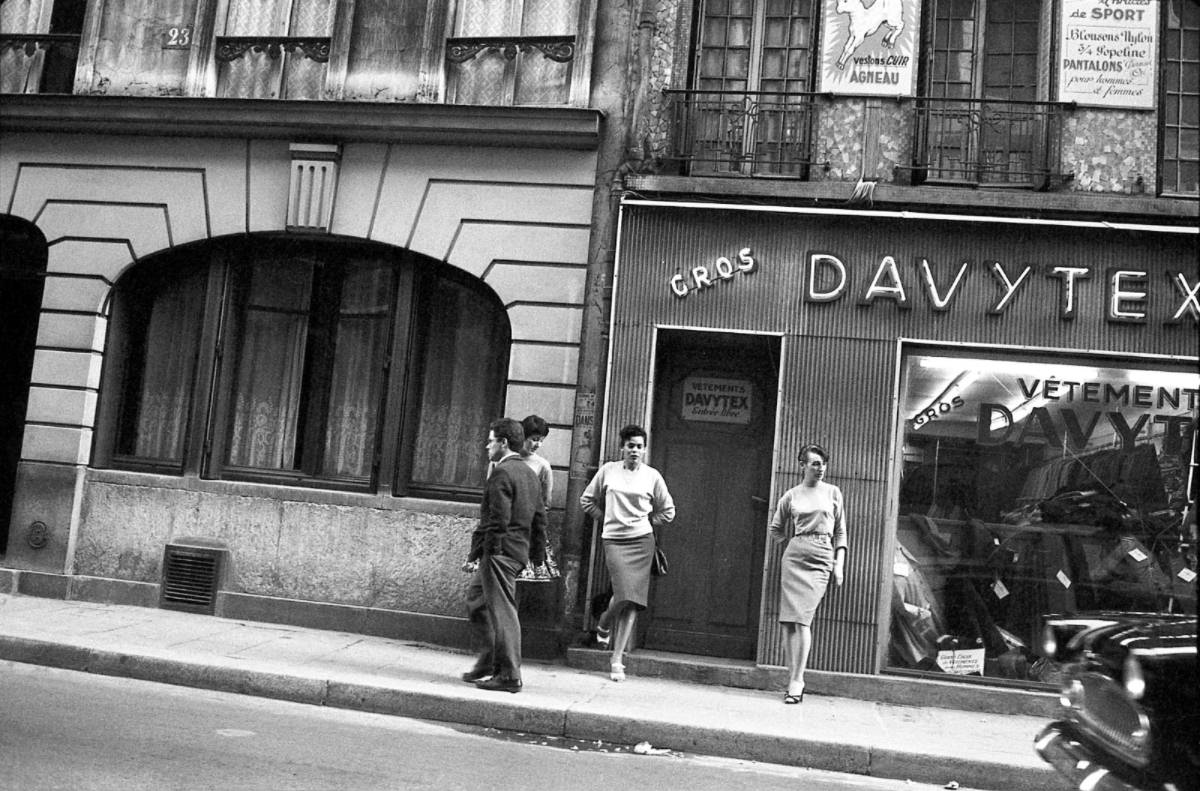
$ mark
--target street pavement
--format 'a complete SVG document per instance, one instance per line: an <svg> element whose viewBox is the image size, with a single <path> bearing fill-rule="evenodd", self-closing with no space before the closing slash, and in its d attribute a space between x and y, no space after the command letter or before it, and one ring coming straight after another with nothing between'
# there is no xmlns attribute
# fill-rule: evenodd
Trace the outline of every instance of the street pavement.
<svg viewBox="0 0 1200 791"><path fill-rule="evenodd" d="M1054 771L1033 752L1032 740L1046 719L1032 716L889 704L852 698L807 694L801 706L782 705L782 692L729 688L632 675L624 682L612 682L605 673L574 669L560 664L527 661L523 669L525 688L520 694L481 691L459 680L474 658L443 648L364 635L228 619L149 608L0 594L0 659L336 707L557 737L630 745L646 742L656 748L910 781L1000 791L1053 791L1064 787Z"/></svg>
<svg viewBox="0 0 1200 791"><path fill-rule="evenodd" d="M594 791L605 789L680 789L706 791L936 791L939 786L664 750L638 752L631 746L527 734L321 706L44 667L0 660L0 786L7 791Z"/></svg>

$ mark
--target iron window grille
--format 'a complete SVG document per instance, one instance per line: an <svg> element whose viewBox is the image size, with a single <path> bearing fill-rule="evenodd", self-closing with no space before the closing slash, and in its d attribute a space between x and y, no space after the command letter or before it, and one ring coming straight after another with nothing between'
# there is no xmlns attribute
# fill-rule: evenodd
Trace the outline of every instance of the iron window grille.
<svg viewBox="0 0 1200 791"><path fill-rule="evenodd" d="M666 90L672 129L668 158L680 162L688 175L807 178L812 164L812 138L817 106L817 94L808 92L788 93L755 91Z"/></svg>
<svg viewBox="0 0 1200 791"><path fill-rule="evenodd" d="M1065 114L1073 105L1066 103L980 99L951 99L923 97L916 101L914 113L914 160L911 183L931 183L1005 186L1038 189L1055 188L1070 178L1061 171L1061 138Z"/></svg>

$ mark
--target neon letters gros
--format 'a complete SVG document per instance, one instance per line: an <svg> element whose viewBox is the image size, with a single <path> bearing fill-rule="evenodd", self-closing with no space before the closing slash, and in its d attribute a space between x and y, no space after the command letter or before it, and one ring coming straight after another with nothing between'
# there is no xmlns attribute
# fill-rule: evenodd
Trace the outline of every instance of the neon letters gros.
<svg viewBox="0 0 1200 791"><path fill-rule="evenodd" d="M1028 289L1037 274L1057 282L1059 317L1068 321L1076 317L1084 282L1093 278L1093 267L1026 263L1012 265L993 260L978 262L961 260L950 274L938 277L930 260L919 256L903 267L891 254L881 257L856 299L858 306L871 306L880 301L889 302L902 309L912 308L910 293L918 290L923 292L931 309L939 313L951 310L965 280L981 270L994 281L997 291L987 313L995 316L1006 313L1021 292ZM1186 271L1166 271L1165 276L1171 290L1170 305L1164 295L1151 295L1152 275L1148 268L1132 266L1107 269L1104 282L1105 316L1110 322L1143 323L1150 321L1150 305L1154 304L1166 324L1200 321L1200 279L1192 283ZM735 260L722 256L709 265L695 265L685 274L677 271L667 282L672 294L680 300L760 271L760 262L748 246L738 252ZM851 270L843 260L833 253L813 251L806 255L801 294L804 303L831 303L843 300L851 291Z"/></svg>
<svg viewBox="0 0 1200 791"><path fill-rule="evenodd" d="M685 298L690 292L709 288L720 282L733 280L736 275L751 274L757 270L757 263L751 254L751 249L747 247L740 250L737 255L737 263L724 256L718 257L710 268L704 265L693 266L687 275L677 273L669 279L669 286L676 297Z"/></svg>

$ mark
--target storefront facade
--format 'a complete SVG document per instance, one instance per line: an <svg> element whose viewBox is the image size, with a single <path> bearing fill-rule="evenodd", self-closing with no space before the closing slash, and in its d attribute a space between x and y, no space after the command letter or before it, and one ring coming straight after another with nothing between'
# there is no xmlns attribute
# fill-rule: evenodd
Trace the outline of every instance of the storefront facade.
<svg viewBox="0 0 1200 791"><path fill-rule="evenodd" d="M1195 228L850 209L817 209L627 200L622 205L602 439L604 459L613 457L618 428L633 421L649 429L650 463L662 471L677 501L677 520L660 538L673 562L670 576L656 579L640 639L646 648L710 654L778 666L784 662L778 613L778 551L765 537L770 511L782 493L799 482L798 448L815 441L831 451L830 479L845 493L850 547L846 586L829 592L817 618L813 668L870 674L886 670L984 677L1026 683L1052 680L1054 669L1038 657L1039 622L1045 614L1104 608L1195 612L1195 540L1184 520L1188 501L1196 499L1194 432L1200 410L1200 378L1197 374L1197 237Z"/></svg>

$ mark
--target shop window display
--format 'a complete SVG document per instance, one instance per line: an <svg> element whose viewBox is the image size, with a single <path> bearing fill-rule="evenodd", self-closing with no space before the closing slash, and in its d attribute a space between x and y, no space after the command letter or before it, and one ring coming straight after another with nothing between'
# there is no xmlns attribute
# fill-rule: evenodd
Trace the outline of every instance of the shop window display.
<svg viewBox="0 0 1200 791"><path fill-rule="evenodd" d="M1101 610L1196 613L1196 525L1185 516L1196 495L1195 431L1200 413L1200 380L1193 361L1070 358L964 349L910 352L904 359L901 387L903 470L899 494L889 666L941 673L1053 682L1059 668L1038 654L1039 635L1046 615Z"/></svg>

